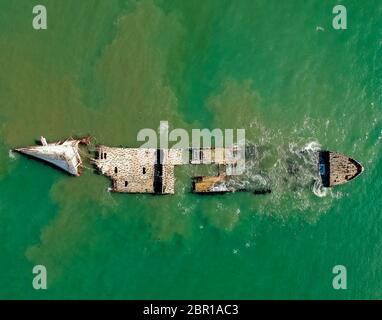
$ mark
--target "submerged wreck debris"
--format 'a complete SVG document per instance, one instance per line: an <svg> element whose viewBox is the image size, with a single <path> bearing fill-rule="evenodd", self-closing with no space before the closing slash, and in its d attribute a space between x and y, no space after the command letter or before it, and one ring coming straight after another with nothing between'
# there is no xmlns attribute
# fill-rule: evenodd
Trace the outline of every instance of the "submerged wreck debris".
<svg viewBox="0 0 382 320"><path fill-rule="evenodd" d="M192 192L202 194L210 194L243 191L249 191L255 194L267 194L272 192L271 184L260 173L256 167L247 166L253 175L252 179L248 179L239 168L243 168L243 158L237 157L238 147L228 148L202 148L178 149L133 148L112 147L97 145L95 151L95 156L89 161L94 165L98 172L112 179L112 192L126 193L175 194L175 165L198 165L211 164L216 166L217 170L216 175L208 176L197 176L192 178ZM47 143L46 138L40 137L41 145L15 149L16 151L47 162L73 175L78 176L82 167L82 160L79 153L79 144L90 144L90 137L79 139L69 139L63 142ZM331 187L348 182L363 172L363 166L355 160L339 153L321 150L315 151L311 161L313 175L321 182L323 187ZM298 176L300 171L293 167L295 159L287 163L288 174ZM246 158L257 159L256 148L245 147Z"/></svg>
<svg viewBox="0 0 382 320"><path fill-rule="evenodd" d="M41 145L32 146L21 148L14 149L16 151L27 155L47 162L58 167L72 175L78 176L81 174L80 170L82 166L82 162L81 158L79 154L79 144L84 144L88 145L90 142L90 137L86 137L79 139L69 139L63 142L48 143L44 137L40 138Z"/></svg>
<svg viewBox="0 0 382 320"><path fill-rule="evenodd" d="M193 184L192 188L195 193L224 193L229 192L240 191L228 186L226 182L226 175L224 174L220 174L217 176L202 176L194 177L193 180Z"/></svg>

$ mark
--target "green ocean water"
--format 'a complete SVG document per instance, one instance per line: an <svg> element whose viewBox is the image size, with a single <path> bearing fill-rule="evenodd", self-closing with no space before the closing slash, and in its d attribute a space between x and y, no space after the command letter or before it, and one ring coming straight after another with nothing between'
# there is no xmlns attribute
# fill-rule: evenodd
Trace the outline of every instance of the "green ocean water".
<svg viewBox="0 0 382 320"><path fill-rule="evenodd" d="M126 299L377 299L382 297L382 187L379 181L382 170L381 143L382 135L382 1L341 0L348 10L348 29L340 31L332 29L332 9L338 1L214 0L142 0L24 1L0 0L0 299L83 299L87 298ZM176 196L164 196L112 194L106 191L111 182L89 169L78 179L9 151L14 147L30 145L43 134L50 141L88 134L94 136L97 144L137 146L136 133L143 128L157 128L161 120L169 121L171 128L245 128L247 140L265 148L267 152L262 169L271 173L275 189L271 195L257 196L250 193L238 193L205 197L191 194L191 177L198 169L190 167L176 168ZM360 161L366 170L357 180L317 196L309 184L284 181L283 160L310 145L344 153ZM37 4L47 5L48 30L37 31L32 28L32 7ZM32 289L32 267L37 264L45 265L48 271L48 291ZM347 267L347 290L334 290L332 269L336 264Z"/></svg>

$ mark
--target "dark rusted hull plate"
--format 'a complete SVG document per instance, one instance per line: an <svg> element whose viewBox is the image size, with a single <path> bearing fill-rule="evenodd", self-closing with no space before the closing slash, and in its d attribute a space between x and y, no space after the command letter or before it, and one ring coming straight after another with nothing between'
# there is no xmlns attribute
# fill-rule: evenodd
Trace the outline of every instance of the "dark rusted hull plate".
<svg viewBox="0 0 382 320"><path fill-rule="evenodd" d="M343 184L353 179L363 172L363 168L360 163L353 159L340 153L328 151L319 151L319 163L318 167L322 182L324 187L331 187L337 185Z"/></svg>

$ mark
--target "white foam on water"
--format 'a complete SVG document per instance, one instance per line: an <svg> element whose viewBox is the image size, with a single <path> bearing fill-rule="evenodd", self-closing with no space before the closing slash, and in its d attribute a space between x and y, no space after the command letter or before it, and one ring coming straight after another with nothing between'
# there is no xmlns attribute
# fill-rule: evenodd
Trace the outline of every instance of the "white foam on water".
<svg viewBox="0 0 382 320"><path fill-rule="evenodd" d="M315 152L320 150L321 148L321 146L319 142L315 141L312 141L308 143L303 147L303 150L307 151L311 151Z"/></svg>
<svg viewBox="0 0 382 320"><path fill-rule="evenodd" d="M16 159L16 155L14 151L10 149L8 155L9 153L9 158L13 160Z"/></svg>
<svg viewBox="0 0 382 320"><path fill-rule="evenodd" d="M314 194L319 197L324 197L328 195L328 189L324 187L323 186L321 181L320 180L316 180L313 186L313 190L312 188Z"/></svg>

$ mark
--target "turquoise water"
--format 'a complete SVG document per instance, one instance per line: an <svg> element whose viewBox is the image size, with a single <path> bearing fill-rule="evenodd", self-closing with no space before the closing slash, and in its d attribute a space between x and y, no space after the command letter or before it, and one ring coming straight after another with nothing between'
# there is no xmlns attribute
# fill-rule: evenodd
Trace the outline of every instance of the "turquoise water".
<svg viewBox="0 0 382 320"><path fill-rule="evenodd" d="M36 31L31 27L33 1L0 0L0 297L18 299L98 298L155 299L177 298L242 299L373 299L381 297L381 196L382 82L382 61L381 1L342 1L348 11L348 30L338 31L331 28L333 1L165 1L44 1L48 11L48 30ZM162 196L109 194L109 180L88 170L79 178L73 178L40 163L8 152L11 148L33 144L42 134L52 141L75 135L91 134L97 143L137 146L136 135L141 128L157 128L160 120L168 120L172 128L245 128L247 139L266 150L261 169L272 176L275 189L271 195L264 196L242 193L202 197L190 193L190 178L198 169L190 167L176 169L176 196ZM352 183L327 191L321 198L316 195L304 174L299 182L285 180L283 160L311 144L349 155L364 164L365 172ZM48 272L48 291L37 291L32 288L32 267L37 264L46 265ZM334 290L332 268L339 264L347 266L348 290Z"/></svg>

